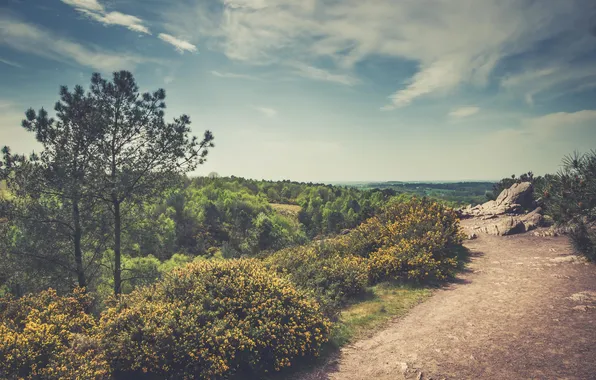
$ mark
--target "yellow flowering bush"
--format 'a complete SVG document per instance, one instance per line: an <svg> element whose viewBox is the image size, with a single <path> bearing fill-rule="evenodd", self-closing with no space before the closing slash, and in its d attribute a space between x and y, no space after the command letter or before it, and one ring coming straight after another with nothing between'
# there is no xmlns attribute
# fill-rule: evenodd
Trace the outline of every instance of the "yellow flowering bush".
<svg viewBox="0 0 596 380"><path fill-rule="evenodd" d="M301 288L311 291L323 306L326 314L331 315L335 314L338 308L348 299L365 291L368 281L368 271L364 258L349 254L343 254L331 243L327 246L322 246L318 243L313 243L309 245L289 248L279 251L268 257L265 262L270 268L287 277L294 283Z"/></svg>
<svg viewBox="0 0 596 380"><path fill-rule="evenodd" d="M18 299L4 297L0 299L0 378L37 379L104 379L109 377L109 367L95 337L96 327L95 319L84 311L90 306L91 298L81 290L77 288L71 296L58 296L54 290L49 290L33 295L28 295Z"/></svg>
<svg viewBox="0 0 596 380"><path fill-rule="evenodd" d="M281 278L254 259L228 260L194 262L172 271L162 280L153 285L140 288L114 302L103 314L100 322L103 344L114 374L128 377L144 373L172 379L223 378L239 370L260 373L290 366L294 359L308 355L317 355L320 347L327 339L331 323L321 314L318 304L285 279Z"/></svg>
<svg viewBox="0 0 596 380"><path fill-rule="evenodd" d="M463 243L463 235L459 226L459 221L454 211L437 202L426 199L414 198L405 202L394 202L389 204L380 215L370 219L358 228L356 233L349 239L366 234L371 241L367 244L376 248L368 254L368 261L370 280L374 282L384 279L396 278L417 280L430 279L445 279L457 265L457 253L455 248Z"/></svg>

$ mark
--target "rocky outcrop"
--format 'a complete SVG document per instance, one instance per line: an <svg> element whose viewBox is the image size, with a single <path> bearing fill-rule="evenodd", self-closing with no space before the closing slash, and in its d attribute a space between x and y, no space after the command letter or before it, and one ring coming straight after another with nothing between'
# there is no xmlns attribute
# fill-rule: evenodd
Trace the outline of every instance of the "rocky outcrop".
<svg viewBox="0 0 596 380"><path fill-rule="evenodd" d="M533 205L532 195L533 191L533 186L529 181L515 184L508 189L503 190L496 200L487 202L481 205L473 207L469 206L466 208L458 210L458 214L463 218L476 217L487 219L492 218L496 216L508 214L518 214L522 213L524 209L530 209Z"/></svg>
<svg viewBox="0 0 596 380"><path fill-rule="evenodd" d="M542 208L536 206L536 202L532 199L533 189L533 185L529 182L523 182L514 185L500 193L496 200L487 202L481 205L473 207L469 206L463 209L456 210L461 218L474 218L479 225L473 227L474 230L493 235L506 236L533 230L544 225L544 218L542 214ZM524 215L524 210L530 209L536 207L533 211Z"/></svg>
<svg viewBox="0 0 596 380"><path fill-rule="evenodd" d="M544 218L542 214L542 208L538 207L533 211L528 214L524 215L521 220L525 227L525 231L530 231L542 226L544 221Z"/></svg>
<svg viewBox="0 0 596 380"><path fill-rule="evenodd" d="M526 232L530 231L542 226L543 222L542 209L538 208L528 214L516 216L506 216L495 217L494 223L491 223L479 228L480 231L489 234L503 236ZM482 218L481 218L481 220L487 220Z"/></svg>
<svg viewBox="0 0 596 380"><path fill-rule="evenodd" d="M512 235L517 233L521 233L525 232L525 225L519 218L515 217L505 217L500 219L497 223L488 225L483 227L481 231L488 234L501 236Z"/></svg>

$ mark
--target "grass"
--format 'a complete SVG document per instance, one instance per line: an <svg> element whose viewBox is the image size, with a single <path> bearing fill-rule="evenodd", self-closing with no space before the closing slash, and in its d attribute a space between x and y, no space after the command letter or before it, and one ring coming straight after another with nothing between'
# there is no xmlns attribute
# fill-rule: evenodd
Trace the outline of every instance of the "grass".
<svg viewBox="0 0 596 380"><path fill-rule="evenodd" d="M387 282L369 288L369 292L360 300L346 307L341 313L340 319L333 331L329 342L336 348L370 335L392 319L403 316L414 306L428 298L432 293L429 288L423 288Z"/></svg>
<svg viewBox="0 0 596 380"><path fill-rule="evenodd" d="M301 209L301 207L297 205L283 204L270 203L270 206L277 212L282 215L287 216L293 218L297 218L299 213Z"/></svg>

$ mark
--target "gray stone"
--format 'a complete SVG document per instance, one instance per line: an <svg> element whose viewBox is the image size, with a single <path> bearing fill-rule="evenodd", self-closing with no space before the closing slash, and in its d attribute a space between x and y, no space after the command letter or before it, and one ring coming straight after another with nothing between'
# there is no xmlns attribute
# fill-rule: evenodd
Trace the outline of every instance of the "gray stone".
<svg viewBox="0 0 596 380"><path fill-rule="evenodd" d="M534 210L528 214L523 216L521 219L525 227L525 231L530 231L539 227L543 225L544 218L542 214L542 208L539 207Z"/></svg>
<svg viewBox="0 0 596 380"><path fill-rule="evenodd" d="M484 232L488 234L502 236L510 235L525 232L525 226L523 222L519 219L515 217L508 217L501 219L498 223L484 227Z"/></svg>
<svg viewBox="0 0 596 380"><path fill-rule="evenodd" d="M496 200L487 202L483 204L472 207L468 207L457 210L457 214L462 218L477 217L482 217L493 218L491 217L507 214L520 214L522 210L532 207L533 202L532 198L533 186L530 182L515 183L508 189L503 190Z"/></svg>

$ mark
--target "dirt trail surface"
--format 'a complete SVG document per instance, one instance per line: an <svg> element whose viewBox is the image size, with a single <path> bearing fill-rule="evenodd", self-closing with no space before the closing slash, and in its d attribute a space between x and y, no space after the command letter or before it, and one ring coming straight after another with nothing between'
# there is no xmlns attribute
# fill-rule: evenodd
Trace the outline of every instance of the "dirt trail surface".
<svg viewBox="0 0 596 380"><path fill-rule="evenodd" d="M431 299L417 306L405 317L395 321L371 337L344 348L322 368L318 368L302 376L302 380L329 379L553 379L596 379L596 266L572 254L567 237L537 237L530 233L503 237L480 234L478 239L467 241L464 245L471 250L472 256L468 268L456 282L436 292ZM463 221L462 226L469 229L475 221Z"/></svg>

